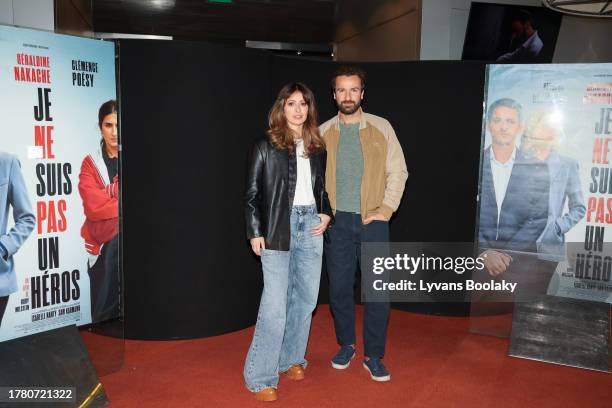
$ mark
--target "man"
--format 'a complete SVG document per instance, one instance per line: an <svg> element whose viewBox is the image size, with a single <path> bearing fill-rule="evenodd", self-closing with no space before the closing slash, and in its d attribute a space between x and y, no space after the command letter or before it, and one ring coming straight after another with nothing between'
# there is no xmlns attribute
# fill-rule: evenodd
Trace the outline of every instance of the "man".
<svg viewBox="0 0 612 408"><path fill-rule="evenodd" d="M548 282L539 271L540 264L537 259L537 250L536 242L546 227L549 209L550 179L547 163L526 158L516 146L516 138L524 132L520 103L505 97L494 102L487 111L486 125L492 140L491 145L484 151L481 187L481 198L479 220L479 241L486 270L490 276L497 276L512 271L507 278L518 282L522 295L531 295L534 291L540 293Z"/></svg>
<svg viewBox="0 0 612 408"><path fill-rule="evenodd" d="M541 62L538 58L544 45L538 34L536 26L532 16L528 11L520 10L512 20L511 25L512 34L511 38L510 51L497 58L496 62L506 62L510 63L521 62Z"/></svg>
<svg viewBox="0 0 612 408"><path fill-rule="evenodd" d="M355 323L354 294L355 274L359 261L361 242L387 242L389 238L388 221L399 205L408 175L402 149L392 127L386 119L363 112L360 106L364 96L365 73L356 67L341 67L334 75L331 83L333 95L339 110L338 115L321 125L320 129L327 146L326 188L335 217L334 226L328 230L325 248L327 267L330 280L330 302L334 320L337 340L341 348L332 359L332 368L346 369L355 355ZM390 381L390 374L380 359L384 356L389 308L388 302L365 302L364 307L364 366L375 381Z"/></svg>
<svg viewBox="0 0 612 408"><path fill-rule="evenodd" d="M492 141L490 146L484 151L483 162L479 233L479 242L481 247L490 248L503 248L511 238L514 231L507 230L513 226L519 227L516 223L507 225L503 217L501 226L504 233L499 234L500 220L500 215L516 158L517 154L516 139L523 130L523 126L521 118L521 106L514 100L507 98L495 101L489 108L487 113L486 126L491 136ZM501 251L489 250L484 253L486 269L494 276L506 271L512 258ZM506 208L518 196L510 194L506 203ZM513 183L511 190L520 187Z"/></svg>
<svg viewBox="0 0 612 408"><path fill-rule="evenodd" d="M18 160L15 156L0 151L0 202L2 206L0 213L0 326L8 303L9 295L18 289L13 257L33 230L35 223L35 217L30 202ZM9 209L12 205L14 225L7 234Z"/></svg>

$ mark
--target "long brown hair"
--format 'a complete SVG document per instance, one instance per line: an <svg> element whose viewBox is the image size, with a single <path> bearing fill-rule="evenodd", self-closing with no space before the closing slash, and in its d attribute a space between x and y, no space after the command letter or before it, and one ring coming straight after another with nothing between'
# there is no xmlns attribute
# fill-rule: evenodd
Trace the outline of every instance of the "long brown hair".
<svg viewBox="0 0 612 408"><path fill-rule="evenodd" d="M320 135L317 123L318 114L314 96L312 92L305 84L298 82L294 82L285 85L280 91L269 113L269 128L266 132L271 143L275 147L281 149L287 149L291 152L294 148L294 132L289 128L284 111L284 107L287 100L293 93L300 92L308 106L308 112L306 120L303 125L302 136L304 143L304 149L306 156L325 149L324 142Z"/></svg>

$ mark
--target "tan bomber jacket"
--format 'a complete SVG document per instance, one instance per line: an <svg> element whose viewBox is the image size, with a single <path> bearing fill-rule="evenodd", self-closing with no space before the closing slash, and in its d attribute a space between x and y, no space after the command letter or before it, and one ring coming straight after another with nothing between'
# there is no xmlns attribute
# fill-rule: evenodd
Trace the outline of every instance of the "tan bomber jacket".
<svg viewBox="0 0 612 408"><path fill-rule="evenodd" d="M363 155L364 165L361 186L361 196L360 201L362 222L367 217L379 212L389 219L399 206L408 175L406 164L401 146L390 123L385 119L362 111L359 129L359 134ZM340 135L339 126L339 114L319 126L320 132L326 143L327 154L326 177L326 188L332 209L336 212L336 158Z"/></svg>

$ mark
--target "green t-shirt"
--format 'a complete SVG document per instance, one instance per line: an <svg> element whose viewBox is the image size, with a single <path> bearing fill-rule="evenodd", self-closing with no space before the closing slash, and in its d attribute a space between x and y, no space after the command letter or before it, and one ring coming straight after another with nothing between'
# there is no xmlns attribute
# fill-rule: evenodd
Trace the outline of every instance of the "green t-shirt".
<svg viewBox="0 0 612 408"><path fill-rule="evenodd" d="M342 211L360 213L361 182L363 174L363 155L359 135L359 123L353 124L340 124L340 136L336 159L336 209Z"/></svg>

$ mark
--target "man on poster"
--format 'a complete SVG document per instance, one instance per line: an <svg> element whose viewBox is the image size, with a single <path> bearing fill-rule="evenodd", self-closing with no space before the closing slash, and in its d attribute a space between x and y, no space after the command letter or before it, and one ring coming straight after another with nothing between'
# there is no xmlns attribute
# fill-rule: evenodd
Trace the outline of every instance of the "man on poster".
<svg viewBox="0 0 612 408"><path fill-rule="evenodd" d="M492 278L508 280L516 283L521 295L531 293L529 280L536 277L535 263L536 241L546 224L549 188L546 167L541 164L530 166L516 145L517 137L523 133L524 127L521 105L513 99L503 98L492 103L486 113L486 128L491 136L491 145L487 147L483 155L480 202L479 226L479 245L485 268L482 272L474 270L474 279L485 282ZM472 302L506 301L511 302L515 300L517 293L500 292L491 294L481 293L473 293Z"/></svg>
<svg viewBox="0 0 612 408"><path fill-rule="evenodd" d="M479 244L482 249L486 249L482 254L486 270L490 276L497 277L504 274L504 278L518 283L520 299L529 300L534 296L545 294L551 277L556 267L556 262L542 260L538 254L539 244L546 232L556 225L565 225L560 218L556 197L557 193L553 195L555 206L551 208L551 172L557 178L556 167L547 161L538 159L526 147L532 143L531 126L525 133L520 104L508 97L493 102L487 111L486 124L491 135L492 143L486 150L483 157L479 234ZM516 147L516 138L522 134L524 139L520 149ZM489 279L486 275L481 279Z"/></svg>
<svg viewBox="0 0 612 408"><path fill-rule="evenodd" d="M489 248L483 254L486 268L491 276L497 276L505 272L513 262L522 259L521 269L526 272L532 291L543 294L556 265L555 261L563 257L563 235L584 216L585 211L578 175L577 165L573 160L557 154L554 146L558 141L558 126L551 122L551 115L540 112L533 113L527 121L527 126L523 125L521 107L516 101L505 97L492 103L487 113L487 127L493 141L484 153L480 212L479 243L482 248ZM514 257L503 251L513 251L535 255L519 255ZM522 133L521 149L516 148L516 137ZM563 214L566 198L569 202L569 214Z"/></svg>
<svg viewBox="0 0 612 408"><path fill-rule="evenodd" d="M325 247L326 260L330 283L330 304L333 315L337 340L341 348L332 359L332 368L346 369L356 352L354 289L355 275L359 262L361 242L389 242L389 219L399 206L408 174L402 148L391 125L386 119L363 112L360 106L364 96L365 74L361 69L354 67L340 67L332 78L332 91L339 111L337 115L320 126L327 149L326 186L335 218L334 225L327 232ZM384 356L389 309L389 302L364 302L364 366L374 381L390 381L390 374L380 359Z"/></svg>
<svg viewBox="0 0 612 408"><path fill-rule="evenodd" d="M522 163L523 156L516 146L516 139L523 131L522 108L519 103L509 98L498 100L491 104L487 112L486 125L491 137L491 145L484 151L483 162L479 233L479 243L482 248L488 248L483 254L486 269L494 277L506 271L513 258L501 250L529 251L528 245L537 239L539 228L534 224L531 230L521 230L529 216L526 212L527 208L521 203L524 199L525 182L529 175L524 173L525 167L521 165L515 166L516 162Z"/></svg>
<svg viewBox="0 0 612 408"><path fill-rule="evenodd" d="M35 227L35 218L17 157L0 151L0 199L3 209L0 213L0 327L8 303L9 295L18 290L14 261L14 256ZM7 225L10 207L12 207L14 225L7 233Z"/></svg>
<svg viewBox="0 0 612 408"><path fill-rule="evenodd" d="M520 10L513 18L511 22L511 29L512 33L511 38L510 50L497 58L496 62L508 63L525 62L541 62L539 58L541 52L544 46L543 42L539 36L533 17L527 10Z"/></svg>

